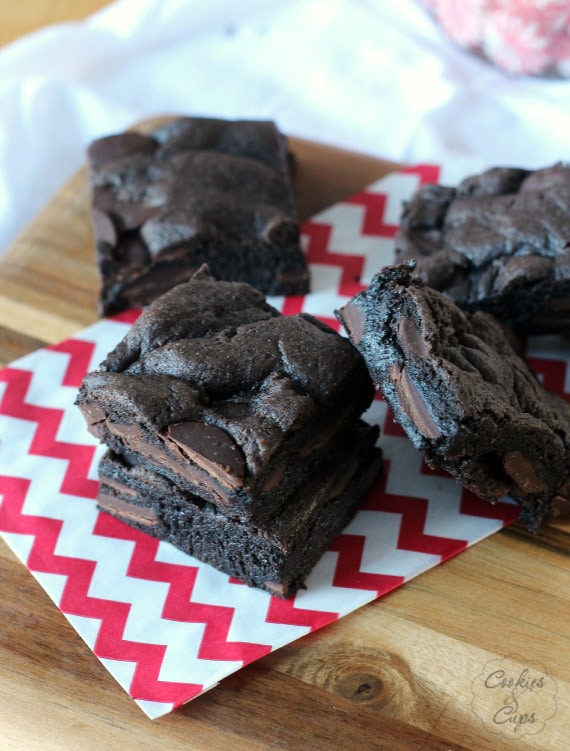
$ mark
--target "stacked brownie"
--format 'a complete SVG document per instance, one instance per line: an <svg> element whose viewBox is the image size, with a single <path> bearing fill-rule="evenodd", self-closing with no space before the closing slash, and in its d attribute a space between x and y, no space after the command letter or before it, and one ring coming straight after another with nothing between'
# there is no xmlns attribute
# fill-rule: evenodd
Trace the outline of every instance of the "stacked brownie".
<svg viewBox="0 0 570 751"><path fill-rule="evenodd" d="M92 214L101 284L100 305L103 315L144 305L191 276L203 263L207 263L217 279L248 282L266 294L281 295L304 294L309 290L309 273L301 247L290 173L291 159L285 138L272 122L240 121L185 117L170 121L149 135L128 132L99 139L91 144L88 152L92 192Z"/></svg>
<svg viewBox="0 0 570 751"><path fill-rule="evenodd" d="M359 418L372 401L374 389L362 358L347 340L309 315L283 316L267 304L263 295L247 284L217 281L203 268L189 281L174 288L150 305L97 371L87 374L77 398L90 430L110 449L100 464L99 506L130 524L163 539L251 585L261 587L280 596L290 596L363 501L382 469L381 452L375 446L379 429L367 425Z"/></svg>

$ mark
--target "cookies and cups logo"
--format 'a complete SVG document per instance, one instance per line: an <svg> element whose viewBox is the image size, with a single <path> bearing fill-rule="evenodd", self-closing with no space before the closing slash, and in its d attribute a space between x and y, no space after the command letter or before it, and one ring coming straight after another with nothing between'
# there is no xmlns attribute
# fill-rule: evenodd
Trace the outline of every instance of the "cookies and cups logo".
<svg viewBox="0 0 570 751"><path fill-rule="evenodd" d="M489 661L473 681L472 686L473 699L472 708L488 730L512 739L516 739L542 732L547 721L556 713L556 702L557 684L546 672L543 666L536 663L528 664L521 657L510 656Z"/></svg>

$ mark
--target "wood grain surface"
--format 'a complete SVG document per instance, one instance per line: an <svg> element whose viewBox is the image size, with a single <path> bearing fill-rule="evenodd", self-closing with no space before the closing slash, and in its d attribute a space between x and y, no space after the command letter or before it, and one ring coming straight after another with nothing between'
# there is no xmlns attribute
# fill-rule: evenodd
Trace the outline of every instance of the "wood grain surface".
<svg viewBox="0 0 570 751"><path fill-rule="evenodd" d="M387 751L506 751L511 749L567 751L569 747L570 711L570 526L559 522L534 537L515 524L349 616L262 659L222 682L219 686L174 713L151 723L115 682L8 548L0 543L0 749L121 750L216 751L376 749ZM89 217L87 175L83 169L69 182L0 260L0 359L4 363L39 346L65 338L96 319L96 280ZM556 692L554 713L537 733L512 735L501 724L489 729L488 714L506 698L498 693L483 713L474 699L477 681L492 659L520 674L539 665L546 676L547 688ZM393 169L389 163L293 139L298 165L296 189L303 217L352 193ZM552 704L543 689L536 688L532 701L536 725Z"/></svg>
<svg viewBox="0 0 570 751"><path fill-rule="evenodd" d="M110 4L110 0L19 0L15 3L4 0L0 5L0 45L4 45L26 34L53 23L70 22L78 21Z"/></svg>

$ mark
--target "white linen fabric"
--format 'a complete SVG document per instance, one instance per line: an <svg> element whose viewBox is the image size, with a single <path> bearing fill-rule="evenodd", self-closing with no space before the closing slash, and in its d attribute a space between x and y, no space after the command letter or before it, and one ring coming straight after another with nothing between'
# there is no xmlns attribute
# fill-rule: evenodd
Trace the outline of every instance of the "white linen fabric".
<svg viewBox="0 0 570 751"><path fill-rule="evenodd" d="M120 0L82 22L55 25L27 36L0 50L0 253L67 178L84 162L86 145L96 137L121 130L144 117L170 113L275 120L283 132L406 163L460 161L478 165L507 164L537 168L569 157L570 111L570 81L510 77L451 45L415 0L240 0Z"/></svg>

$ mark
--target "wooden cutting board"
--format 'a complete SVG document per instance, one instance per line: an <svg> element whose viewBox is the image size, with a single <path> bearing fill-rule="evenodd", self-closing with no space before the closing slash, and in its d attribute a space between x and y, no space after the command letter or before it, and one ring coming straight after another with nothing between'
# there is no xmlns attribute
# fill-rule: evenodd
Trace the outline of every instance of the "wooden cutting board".
<svg viewBox="0 0 570 751"><path fill-rule="evenodd" d="M172 714L151 723L123 692L8 548L0 541L0 749L133 750L164 748L170 751L251 751L276 748L289 751L382 749L386 751L505 751L510 748L565 751L570 747L570 568L570 525L558 522L533 537L518 525L500 532L355 613L268 656L223 681L218 687ZM96 275L89 218L87 177L84 168L64 187L0 259L0 360L3 364L40 346L66 338L96 320ZM395 168L390 163L292 138L298 162L296 190L303 218L357 191ZM526 707L533 707L513 739L512 726L499 721L517 714L498 714L496 724L488 719L505 707L512 689L481 685L482 676L496 668L514 679L541 671L542 686L527 687Z"/></svg>

